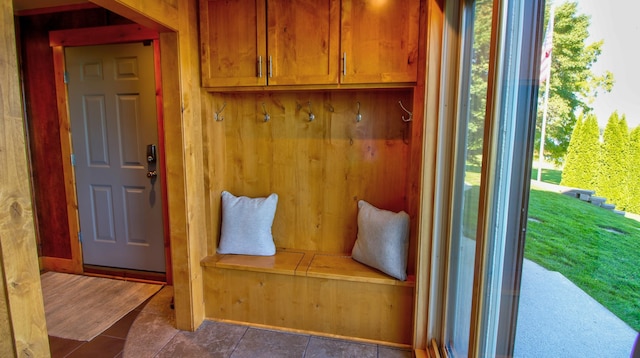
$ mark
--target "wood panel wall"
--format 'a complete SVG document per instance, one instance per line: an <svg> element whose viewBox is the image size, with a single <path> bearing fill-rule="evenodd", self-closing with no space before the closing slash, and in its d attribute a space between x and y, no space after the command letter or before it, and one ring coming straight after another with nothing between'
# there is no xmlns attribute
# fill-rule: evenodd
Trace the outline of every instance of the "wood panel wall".
<svg viewBox="0 0 640 358"><path fill-rule="evenodd" d="M76 13L67 18L61 13L43 15L42 26L59 25L57 29L79 27L75 25L66 26L63 24L91 23L85 26L99 26L134 22L165 32L160 35L164 100L167 181L170 229L177 328L185 330L193 330L199 326L204 317L202 285L202 273L199 262L205 256L206 248L207 226L204 221L206 197L204 189L201 110L200 105L201 97L199 63L199 53L197 27L197 0L102 0L93 2L109 10L97 9L104 14L102 23L97 18ZM54 105L45 120L51 120L56 111ZM55 243L49 250L58 250ZM34 168L34 172L47 170ZM34 131L42 127L34 125ZM59 133L48 134L59 137ZM42 59L44 63L50 60Z"/></svg>
<svg viewBox="0 0 640 358"><path fill-rule="evenodd" d="M395 211L405 210L416 221L416 209L409 205L410 168L417 163L411 163L411 122L403 122L402 116L408 117L397 102L401 100L406 107L412 107L412 89L390 90L273 92L229 94L216 93L207 96L205 119L208 130L206 151L208 156L211 221L213 235L209 242L209 254L213 254L217 246L220 217L220 194L223 189L237 195L254 197L278 193L279 201L273 227L274 241L278 247L327 252L350 253L357 235L357 202L362 199L380 208ZM214 114L224 106L222 121L214 121ZM357 122L358 104L362 120ZM309 121L309 110L316 118ZM271 117L265 123L265 111ZM415 247L415 232L411 241Z"/></svg>
<svg viewBox="0 0 640 358"><path fill-rule="evenodd" d="M204 182L203 140L199 56L197 0L98 0L93 2L147 27L162 31L160 37L165 136L165 149L171 253L172 257L174 292L177 328L183 330L195 330L204 319L203 289L202 269L199 262L206 254L206 239L208 235L205 217L206 196Z"/></svg>
<svg viewBox="0 0 640 358"><path fill-rule="evenodd" d="M30 186L25 129L21 98L12 1L0 2L0 166L0 257L0 331L0 356L49 357L49 349L42 294L40 283Z"/></svg>
<svg viewBox="0 0 640 358"><path fill-rule="evenodd" d="M19 17L20 39L23 79L25 91L25 103L33 182L34 197L36 209L40 255L46 257L71 259L71 251L62 162L71 158L62 158L54 78L53 53L49 43L49 31L56 30L131 23L130 21L103 9L93 9Z"/></svg>

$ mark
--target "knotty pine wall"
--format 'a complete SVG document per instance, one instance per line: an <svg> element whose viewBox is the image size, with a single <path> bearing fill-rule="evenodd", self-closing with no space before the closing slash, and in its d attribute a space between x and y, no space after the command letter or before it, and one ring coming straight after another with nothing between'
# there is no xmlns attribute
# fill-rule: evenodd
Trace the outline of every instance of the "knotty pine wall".
<svg viewBox="0 0 640 358"><path fill-rule="evenodd" d="M27 157L28 152L21 96L21 89L12 2L3 0L0 5L0 184L0 357L49 357L49 348L37 255L32 198L29 182L29 163Z"/></svg>
<svg viewBox="0 0 640 358"><path fill-rule="evenodd" d="M387 90L269 92L253 93L213 93L204 95L204 119L206 128L205 151L208 173L206 183L209 194L210 237L208 244L208 255L214 254L219 239L220 221L220 192L225 189L236 195L255 197L278 193L279 199L273 229L274 240L277 247L350 254L357 235L357 202L361 199L383 209L408 212L415 223L418 208L411 206L418 200L408 201L412 165L420 165L411 162L412 140L412 123L403 122L402 116L407 114L399 107L398 101L411 108L413 91L409 89ZM416 232L411 230L411 263L415 252ZM215 121L214 116L223 106L222 121ZM362 121L356 122L359 101ZM309 122L309 107L316 118ZM269 122L264 122L265 110L270 116Z"/></svg>

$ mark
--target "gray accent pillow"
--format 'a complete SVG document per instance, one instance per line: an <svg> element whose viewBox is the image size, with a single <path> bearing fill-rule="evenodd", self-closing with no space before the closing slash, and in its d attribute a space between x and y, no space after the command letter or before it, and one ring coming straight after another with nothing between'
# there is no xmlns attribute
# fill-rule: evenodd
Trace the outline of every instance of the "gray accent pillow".
<svg viewBox="0 0 640 358"><path fill-rule="evenodd" d="M409 233L409 215L403 211L396 213L390 211L379 209L360 199L358 203L358 231L357 238L351 255L355 260L372 267L400 280L405 281L407 277L407 264Z"/></svg>
<svg viewBox="0 0 640 358"><path fill-rule="evenodd" d="M251 198L243 196L237 197L226 191L222 191L222 219L220 243L217 249L218 254L239 254L263 256L271 256L275 254L276 250L271 231L276 209L278 198L277 194L272 194L265 198Z"/></svg>

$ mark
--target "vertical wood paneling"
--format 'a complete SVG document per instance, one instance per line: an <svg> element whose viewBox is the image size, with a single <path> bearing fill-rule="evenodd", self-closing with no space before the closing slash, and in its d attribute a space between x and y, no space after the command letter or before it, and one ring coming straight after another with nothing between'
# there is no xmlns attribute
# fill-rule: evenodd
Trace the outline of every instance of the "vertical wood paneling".
<svg viewBox="0 0 640 358"><path fill-rule="evenodd" d="M209 96L207 106L218 110L225 102L224 120L219 122L208 119L208 132L219 137L224 130L224 139L216 142L210 141L208 148L210 155L224 158L209 165L217 171L211 177L222 175L221 183L213 187L212 196L219 196L220 191L227 190L237 195L264 196L274 192L280 196L273 228L274 239L278 247L347 253L351 251L357 232L357 201L361 199L388 210L410 212L414 210L408 206L408 175L410 163L410 124L401 120L402 112L397 102L411 103L411 90L335 92L278 92L262 94L245 93L237 94L216 94ZM360 102L361 122L356 122L357 102ZM262 102L270 116L270 120L265 123ZM216 247L217 234L210 243L210 247ZM309 120L309 110L315 115L314 121ZM219 206L218 200L210 202L212 207ZM210 220L220 220L217 215Z"/></svg>
<svg viewBox="0 0 640 358"><path fill-rule="evenodd" d="M176 319L177 328L183 330L195 330L201 323L204 317L202 269L199 262L207 253L206 197L204 168L202 115L197 26L197 5L195 0L184 0L179 3L179 33L162 33L161 37L165 127L165 134L168 199L169 208Z"/></svg>
<svg viewBox="0 0 640 358"><path fill-rule="evenodd" d="M189 279L192 284L190 305L193 312L189 327L185 324L178 325L178 329L185 329L194 330L199 327L205 316L203 299L204 291L203 275L200 260L206 256L207 248L207 230L205 212L206 196L209 194L204 191L204 177L203 136L203 124L201 102L203 92L201 88L200 63L198 35L198 5L196 0L184 0L180 2L179 23L179 39L180 71L183 125L183 133L185 141L185 173L188 226L189 224L188 250L185 256L189 263L191 270L189 277L181 277L181 279ZM176 317L178 321L184 321L184 317Z"/></svg>
<svg viewBox="0 0 640 358"><path fill-rule="evenodd" d="M16 355L15 352L14 341L11 318L7 299L7 293L4 280L0 280L0 356L5 357L12 357ZM3 260L0 255L0 277L4 277Z"/></svg>
<svg viewBox="0 0 640 358"><path fill-rule="evenodd" d="M25 127L23 119L16 45L12 2L1 2L0 7L0 93L0 181L0 241L1 289L0 293L3 297L0 302L4 306L0 311L0 332L13 334L2 335L0 339L3 356L49 357L49 349L42 294L40 283L30 186Z"/></svg>
<svg viewBox="0 0 640 358"><path fill-rule="evenodd" d="M318 278L294 276L268 273L221 269L208 269L206 273L205 288L206 313L208 318L245 322L262 325L321 333L333 336L357 338L406 346L411 345L412 311L414 287L399 286ZM345 292L349 292L349 297L345 297Z"/></svg>
<svg viewBox="0 0 640 358"><path fill-rule="evenodd" d="M192 326L193 311L190 303L191 299L191 282L189 277L188 252L187 244L188 238L187 203L185 199L184 152L180 89L179 73L175 70L178 66L178 35L174 33L163 33L159 36L163 54L161 62L163 75L164 131L167 193L167 204L169 212L169 222L171 242L171 258L173 266L175 310L178 327L188 327Z"/></svg>

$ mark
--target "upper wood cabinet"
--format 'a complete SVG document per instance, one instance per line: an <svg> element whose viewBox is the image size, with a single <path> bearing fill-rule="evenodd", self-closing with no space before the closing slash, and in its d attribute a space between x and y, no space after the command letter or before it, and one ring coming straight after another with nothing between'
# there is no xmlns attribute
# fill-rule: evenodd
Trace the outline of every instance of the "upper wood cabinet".
<svg viewBox="0 0 640 358"><path fill-rule="evenodd" d="M342 0L341 39L341 50L342 60L341 83L351 84L366 83L416 82L419 48L420 0L404 0L400 1L384 0Z"/></svg>
<svg viewBox="0 0 640 358"><path fill-rule="evenodd" d="M338 80L340 55L339 46L340 4L339 0L301 0L295 1L269 0L200 0L200 16L202 83L204 87L331 84L336 84Z"/></svg>
<svg viewBox="0 0 640 358"><path fill-rule="evenodd" d="M420 0L205 0L200 0L200 29L202 76L202 86L207 87L228 87L282 85L306 85L412 83L417 81L420 25Z"/></svg>
<svg viewBox="0 0 640 358"><path fill-rule="evenodd" d="M299 0L295 1L267 0L267 27L268 71L269 77L267 82L271 85L317 84L338 84L339 62L340 0Z"/></svg>
<svg viewBox="0 0 640 358"><path fill-rule="evenodd" d="M201 51L202 83L203 87L229 86L260 86L266 84L266 78L263 70L266 53L266 6L264 1L248 0L200 0L200 31Z"/></svg>

